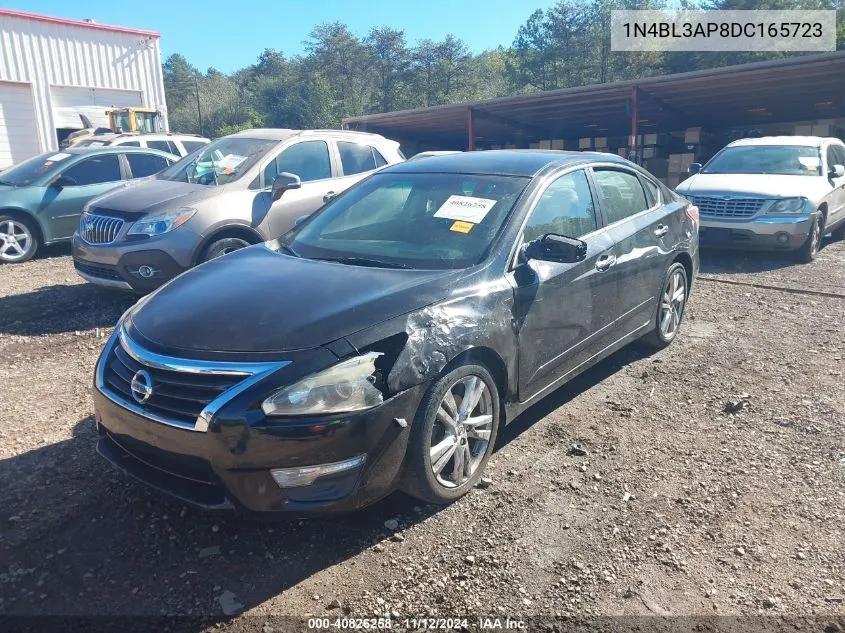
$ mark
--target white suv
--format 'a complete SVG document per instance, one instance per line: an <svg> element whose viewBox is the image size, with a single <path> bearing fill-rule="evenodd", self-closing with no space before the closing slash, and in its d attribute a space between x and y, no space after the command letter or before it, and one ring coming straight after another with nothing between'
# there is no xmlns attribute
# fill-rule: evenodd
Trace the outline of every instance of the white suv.
<svg viewBox="0 0 845 633"><path fill-rule="evenodd" d="M161 133L151 133L141 134L126 133L122 134L103 134L90 137L76 143L74 147L131 146L152 148L182 157L210 142L208 138L187 134Z"/></svg>
<svg viewBox="0 0 845 633"><path fill-rule="evenodd" d="M831 231L836 239L845 238L845 144L837 138L793 136L740 139L730 143L703 166L697 163L690 165L692 176L677 186L676 191L692 201L700 210L700 245L749 249L754 248L796 251L800 260L808 262L814 259L824 235Z"/></svg>

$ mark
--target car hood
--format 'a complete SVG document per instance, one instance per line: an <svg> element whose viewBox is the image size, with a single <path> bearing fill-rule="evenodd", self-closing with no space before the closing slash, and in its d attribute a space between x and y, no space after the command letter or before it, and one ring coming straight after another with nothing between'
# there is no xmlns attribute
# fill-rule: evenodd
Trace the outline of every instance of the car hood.
<svg viewBox="0 0 845 633"><path fill-rule="evenodd" d="M151 342L168 349L202 352L276 352L313 348L438 301L448 295L453 282L467 273L459 270L419 270L372 268L298 258L276 252L262 244L213 260L183 274L164 286L132 313L132 327Z"/></svg>
<svg viewBox="0 0 845 633"><path fill-rule="evenodd" d="M763 174L715 174L699 173L682 182L676 187L676 191L683 195L706 195L711 193L726 194L747 194L754 197L774 198L796 196L808 196L819 187L824 185L823 177L807 176Z"/></svg>
<svg viewBox="0 0 845 633"><path fill-rule="evenodd" d="M220 194L224 188L184 182L160 180L153 178L133 182L99 197L92 201L91 206L112 211L129 218L139 218L149 213L176 209L197 204L206 199Z"/></svg>

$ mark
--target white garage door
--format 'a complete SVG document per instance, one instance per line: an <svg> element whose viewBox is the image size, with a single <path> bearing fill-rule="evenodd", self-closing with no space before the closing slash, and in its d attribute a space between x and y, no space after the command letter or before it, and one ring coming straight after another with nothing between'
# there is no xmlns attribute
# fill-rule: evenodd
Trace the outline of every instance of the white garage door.
<svg viewBox="0 0 845 633"><path fill-rule="evenodd" d="M143 106L142 94L137 91L51 86L51 95L55 127L62 128L80 129L83 127L79 114L85 114L95 127L107 127L109 122L106 111L115 107Z"/></svg>
<svg viewBox="0 0 845 633"><path fill-rule="evenodd" d="M40 149L35 118L35 113L31 89L30 85L5 83L0 82L0 170L39 153Z"/></svg>

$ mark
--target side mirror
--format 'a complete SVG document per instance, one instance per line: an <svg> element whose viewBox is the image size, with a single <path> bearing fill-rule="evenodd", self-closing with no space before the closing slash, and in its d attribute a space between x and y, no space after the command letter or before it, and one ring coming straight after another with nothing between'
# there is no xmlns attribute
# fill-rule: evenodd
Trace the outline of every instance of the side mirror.
<svg viewBox="0 0 845 633"><path fill-rule="evenodd" d="M272 199L274 202L280 199L283 193L288 190L300 188L302 186L299 176L288 172L280 172L273 183L271 193Z"/></svg>
<svg viewBox="0 0 845 633"><path fill-rule="evenodd" d="M294 222L293 226L295 227L299 225L309 218L310 216L306 214L306 215L299 216Z"/></svg>
<svg viewBox="0 0 845 633"><path fill-rule="evenodd" d="M696 174L700 172L702 168L702 164L700 163L691 163L688 168L688 173L691 174Z"/></svg>
<svg viewBox="0 0 845 633"><path fill-rule="evenodd" d="M829 174L830 178L840 178L845 176L845 166L839 164L831 166Z"/></svg>
<svg viewBox="0 0 845 633"><path fill-rule="evenodd" d="M562 263L576 263L586 259L587 251L587 244L581 240L553 234L547 234L542 237L527 244L525 248L525 256L529 259Z"/></svg>

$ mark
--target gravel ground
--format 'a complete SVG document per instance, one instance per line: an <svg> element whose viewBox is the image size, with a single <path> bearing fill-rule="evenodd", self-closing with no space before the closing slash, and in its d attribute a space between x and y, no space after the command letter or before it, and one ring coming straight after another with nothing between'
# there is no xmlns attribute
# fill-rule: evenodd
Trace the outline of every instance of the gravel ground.
<svg viewBox="0 0 845 633"><path fill-rule="evenodd" d="M0 485L0 614L224 616L215 626L198 621L194 630L280 630L272 618L285 615L497 616L694 615L803 615L827 618L845 628L845 446L841 440L845 417L845 242L826 243L816 263L800 266L785 258L707 252L680 337L670 348L654 354L625 348L536 405L507 428L488 467L489 481L449 508L428 507L398 493L364 512L336 519L263 524L186 509L118 476L95 454L90 387L96 355L120 314L134 299L80 283L63 248L26 264L0 267Z"/></svg>

